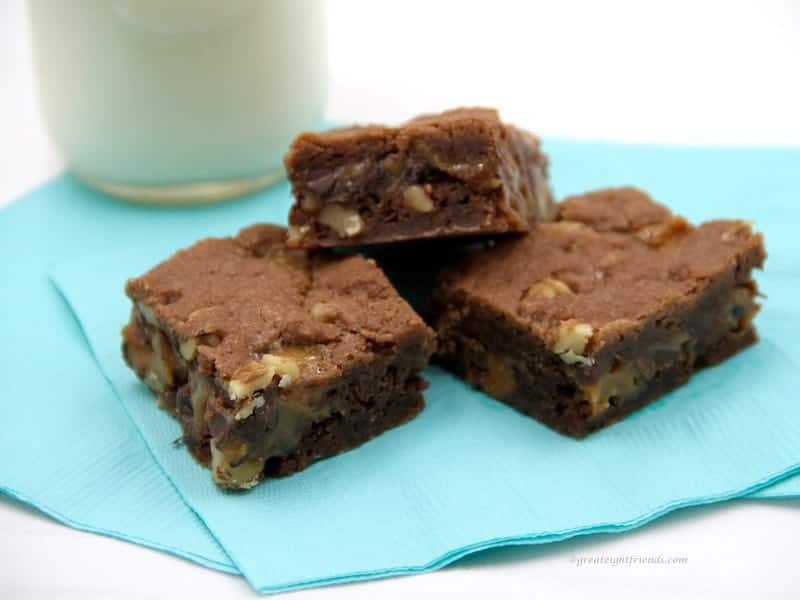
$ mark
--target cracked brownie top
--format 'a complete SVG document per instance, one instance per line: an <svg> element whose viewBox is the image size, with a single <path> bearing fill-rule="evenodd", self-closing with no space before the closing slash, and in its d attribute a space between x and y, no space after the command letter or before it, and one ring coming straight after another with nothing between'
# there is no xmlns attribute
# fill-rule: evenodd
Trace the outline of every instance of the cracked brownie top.
<svg viewBox="0 0 800 600"><path fill-rule="evenodd" d="M561 203L558 222L537 224L528 236L499 242L495 248L474 255L443 277L443 294L460 294L484 302L515 320L537 336L556 345L564 335L564 327L572 325L582 351L613 341L648 319L691 303L714 279L734 266L738 284L755 289L749 278L749 269L761 266L765 257L762 236L752 231L748 222L733 220L711 221L695 227L637 189L628 187L602 190L568 198Z"/></svg>
<svg viewBox="0 0 800 600"><path fill-rule="evenodd" d="M399 295L373 261L358 256L336 257L326 253L312 255L285 247L286 229L271 225L257 225L241 230L236 237L205 239L178 253L140 277L128 280L125 291L145 318L169 332L186 360L196 359L199 369L227 382L233 379L247 382L246 364L272 362L275 371L306 383L330 379L357 362L368 362L372 356L397 346L427 338L432 346L433 333ZM284 369L280 357L292 357L299 368Z"/></svg>

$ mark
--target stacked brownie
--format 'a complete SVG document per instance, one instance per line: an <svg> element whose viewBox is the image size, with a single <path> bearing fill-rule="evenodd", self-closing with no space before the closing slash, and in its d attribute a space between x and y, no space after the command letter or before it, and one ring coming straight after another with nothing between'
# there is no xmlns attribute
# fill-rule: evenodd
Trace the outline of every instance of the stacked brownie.
<svg viewBox="0 0 800 600"><path fill-rule="evenodd" d="M561 432L579 437L617 420L686 381L696 368L718 362L756 340L752 319L758 308L752 270L763 265L763 240L743 221L714 221L694 227L635 188L609 189L569 198L555 205L547 181L547 161L535 136L500 121L495 110L461 109L415 119L400 127L355 127L298 136L285 158L296 201L290 212L288 229L258 224L231 238L203 240L126 284L133 306L130 322L123 331L123 353L129 365L182 425L187 446L221 487L249 488L265 477L292 474L315 461L354 447L416 415L424 406L420 374L434 353L441 363L486 393ZM414 274L421 255L429 272L440 270L429 318L435 333L396 291L374 260L335 248L375 248L380 261Z"/></svg>
<svg viewBox="0 0 800 600"><path fill-rule="evenodd" d="M517 232L527 232L534 221L553 219L555 210L547 180L547 162L536 136L500 122L496 111L484 109L460 109L437 115L419 117L398 128L375 126L346 128L323 133L304 133L294 141L285 159L296 202L290 212L289 245L307 248L336 247L460 235Z"/></svg>

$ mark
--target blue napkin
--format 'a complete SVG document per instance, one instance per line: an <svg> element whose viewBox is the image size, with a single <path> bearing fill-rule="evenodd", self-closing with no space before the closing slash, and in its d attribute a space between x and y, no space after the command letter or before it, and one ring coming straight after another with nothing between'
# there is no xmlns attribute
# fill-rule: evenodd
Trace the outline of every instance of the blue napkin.
<svg viewBox="0 0 800 600"><path fill-rule="evenodd" d="M0 211L0 297L0 337L2 341L0 377L0 490L75 528L116 537L163 550L224 571L237 571L225 552L181 498L149 453L148 449L92 357L77 321L45 273L54 259L88 253L103 253L118 236L113 230L125 227L124 210L112 217L116 209L128 208L89 192L69 178L61 176Z"/></svg>
<svg viewBox="0 0 800 600"><path fill-rule="evenodd" d="M427 407L418 418L351 452L320 463L291 478L270 481L245 494L227 494L211 484L208 472L169 442L181 434L178 425L157 409L151 396L124 365L119 354L119 327L126 319L130 305L120 291L127 275L140 273L196 236L149 219L147 239L125 245L126 250L61 263L52 276L77 316L99 362L154 455L189 506L197 513L253 587L265 592L435 569L475 550L504 544L541 543L580 534L631 529L676 508L739 496L779 480L800 469L800 428L795 421L799 361L791 352L800 330L795 299L799 274L792 263L794 242L785 226L797 177L798 155L741 152L714 152L616 148L604 166L602 145L549 144L560 194L613 183L637 183L694 220L727 215L753 219L766 233L771 254L769 271L759 279L769 299L759 320L763 341L719 367L702 371L688 385L619 424L581 441L565 438L485 396L439 369L428 370ZM289 202L285 184L262 195L258 218L282 223ZM140 221L131 220L126 227L137 232ZM782 208L782 219L770 217Z"/></svg>
<svg viewBox="0 0 800 600"><path fill-rule="evenodd" d="M603 185L629 183L644 187L694 221L721 216L752 218L766 234L770 258L760 282L770 297L758 322L764 341L721 367L704 372L688 386L620 424L581 443L564 439L434 370L427 408L417 419L352 452L322 463L292 478L264 484L248 495L222 495L183 450L170 447L179 430L123 368L118 357L119 327L128 315L120 285L125 276L136 274L201 236L228 234L257 220L283 221L289 198L285 184L234 203L188 209L154 209L117 202L85 189L67 177L57 179L0 212L0 289L5 310L0 313L0 333L5 341L0 370L0 417L6 425L0 435L0 452L17 460L0 460L0 488L74 526L124 538L175 553L226 571L235 567L182 499L187 499L254 585L264 591L435 568L470 551L503 543L546 542L576 534L632 528L676 507L744 494L790 473L800 463L794 405L796 359L789 354L800 325L792 294L798 292L795 231L800 215L794 197L800 186L800 150L702 150L549 141L555 186L560 196ZM177 488L164 475L94 365L80 328L43 272L56 261L64 264L56 272L122 401ZM799 477L760 491L759 495L800 496Z"/></svg>

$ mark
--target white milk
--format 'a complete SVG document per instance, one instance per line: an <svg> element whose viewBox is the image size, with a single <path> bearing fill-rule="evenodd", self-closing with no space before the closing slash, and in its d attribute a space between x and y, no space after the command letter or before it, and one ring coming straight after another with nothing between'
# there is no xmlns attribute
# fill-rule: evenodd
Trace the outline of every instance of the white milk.
<svg viewBox="0 0 800 600"><path fill-rule="evenodd" d="M200 201L235 195L264 185L282 173L282 158L292 138L301 131L319 126L322 116L326 82L323 0L72 0L68 2L28 0L41 105L50 134L74 172L92 185L118 195L151 200Z"/></svg>

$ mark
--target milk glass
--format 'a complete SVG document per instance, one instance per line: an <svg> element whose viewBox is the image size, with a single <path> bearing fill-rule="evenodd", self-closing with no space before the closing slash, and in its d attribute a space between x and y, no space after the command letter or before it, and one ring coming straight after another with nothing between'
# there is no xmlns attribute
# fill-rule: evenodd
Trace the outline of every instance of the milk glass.
<svg viewBox="0 0 800 600"><path fill-rule="evenodd" d="M28 0L40 105L50 135L76 176L104 192L136 200L174 203L212 201L245 193L271 183L282 175L282 156L293 137L300 131L320 126L326 87L324 0L71 0L67 2Z"/></svg>

